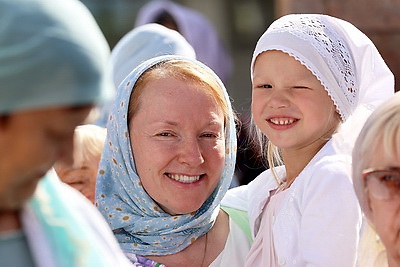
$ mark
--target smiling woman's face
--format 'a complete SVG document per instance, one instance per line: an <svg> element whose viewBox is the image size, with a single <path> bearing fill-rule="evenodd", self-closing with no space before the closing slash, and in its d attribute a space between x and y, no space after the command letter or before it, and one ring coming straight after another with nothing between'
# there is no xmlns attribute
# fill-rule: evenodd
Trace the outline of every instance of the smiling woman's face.
<svg viewBox="0 0 400 267"><path fill-rule="evenodd" d="M132 118L129 125L131 142L136 168L142 184L147 193L155 200L164 211L172 215L179 214L184 214L196 211L210 195L216 187L220 179L224 165L225 151L224 114L213 98L206 92L205 88L193 82L184 81L174 78L169 77L153 79L147 82L140 97L140 107Z"/></svg>

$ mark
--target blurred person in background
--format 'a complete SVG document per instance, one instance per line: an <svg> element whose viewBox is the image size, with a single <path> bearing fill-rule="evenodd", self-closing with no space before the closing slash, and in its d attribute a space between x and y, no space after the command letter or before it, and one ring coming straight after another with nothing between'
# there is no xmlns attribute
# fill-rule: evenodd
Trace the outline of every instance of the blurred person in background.
<svg viewBox="0 0 400 267"><path fill-rule="evenodd" d="M79 1L73 0L54 1L42 0L0 0L0 178L0 266L38 266L42 267L59 266L130 266L129 262L123 254L105 221L89 201L68 186L60 182L54 171L49 171L57 160L72 161L73 136L75 127L84 122L94 105L109 98L113 92L111 78L108 70L109 48L103 35L90 12Z"/></svg>
<svg viewBox="0 0 400 267"><path fill-rule="evenodd" d="M56 162L54 168L61 181L70 185L79 191L94 204L94 202L96 179L98 171L98 167L100 160L106 137L106 129L93 124L85 124L76 127L74 134L73 161L72 163L61 160Z"/></svg>
<svg viewBox="0 0 400 267"><path fill-rule="evenodd" d="M139 11L135 23L135 27L149 23L158 23L181 33L192 46L196 53L197 59L205 64L216 72L216 73L226 85L228 85L232 74L232 59L221 40L215 28L209 20L202 14L195 10L167 0L153 0L142 7Z"/></svg>

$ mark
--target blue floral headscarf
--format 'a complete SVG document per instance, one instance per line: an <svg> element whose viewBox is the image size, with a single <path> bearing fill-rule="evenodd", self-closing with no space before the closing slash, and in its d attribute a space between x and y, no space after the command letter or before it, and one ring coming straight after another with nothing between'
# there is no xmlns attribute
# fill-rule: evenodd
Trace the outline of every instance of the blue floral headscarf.
<svg viewBox="0 0 400 267"><path fill-rule="evenodd" d="M99 168L99 174L97 178L96 195L96 204L101 212L108 222L125 253L132 253L140 255L165 255L177 253L187 247L196 239L208 232L212 227L218 214L220 202L230 185L234 170L236 154L236 138L234 117L228 94L223 84L211 69L198 61L175 56L161 56L144 62L131 72L118 89L117 97L112 110L108 124L108 131L107 138ZM219 184L210 196L195 214L172 215L165 213L147 193L142 186L135 167L128 129L128 107L132 90L139 77L147 70L156 64L172 59L177 59L187 61L200 66L213 74L223 90L224 96L228 106L228 121L225 129L226 147L225 163Z"/></svg>

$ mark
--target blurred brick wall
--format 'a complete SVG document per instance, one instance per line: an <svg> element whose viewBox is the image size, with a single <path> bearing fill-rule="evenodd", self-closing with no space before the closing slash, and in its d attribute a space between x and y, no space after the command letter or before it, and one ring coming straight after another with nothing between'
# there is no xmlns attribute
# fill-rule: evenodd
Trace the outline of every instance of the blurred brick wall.
<svg viewBox="0 0 400 267"><path fill-rule="evenodd" d="M276 17L291 13L323 13L347 20L356 26L361 30L373 41L391 70L394 74L396 79L396 91L400 91L400 0L275 0L275 11Z"/></svg>

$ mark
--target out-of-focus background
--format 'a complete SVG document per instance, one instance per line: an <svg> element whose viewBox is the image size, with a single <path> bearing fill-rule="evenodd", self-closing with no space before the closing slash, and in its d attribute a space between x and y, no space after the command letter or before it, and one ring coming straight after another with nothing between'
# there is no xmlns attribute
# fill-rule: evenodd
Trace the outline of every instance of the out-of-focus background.
<svg viewBox="0 0 400 267"><path fill-rule="evenodd" d="M371 38L397 78L400 74L400 0L258 0L176 0L175 2L198 11L210 20L216 29L233 60L233 76L226 85L233 100L233 104L237 112L242 113L249 112L251 97L249 67L253 49L257 40L274 19L289 13L322 13L345 19L355 25ZM150 0L81 0L91 10L109 42L111 49L121 37L133 28L138 10Z"/></svg>
<svg viewBox="0 0 400 267"><path fill-rule="evenodd" d="M251 97L250 63L255 45L259 37L275 19L290 13L319 13L331 15L351 22L365 33L375 44L396 77L400 76L400 0L170 0L176 3L201 13L214 27L219 37L232 59L232 65L233 69L230 78L225 83L233 102L233 106L244 125L249 122ZM134 28L138 14L143 14L140 9L152 0L81 0L92 12L103 31L109 43L111 48L127 33ZM256 151L247 144L247 131L242 126L238 140L238 150L235 174L237 183L246 184L267 167L256 155ZM211 57L212 64L223 64L225 56L218 52L219 58ZM202 46L206 39L202 33L199 39L203 50L209 51L209 47ZM193 39L193 31L197 30L192 24L190 34ZM396 92L400 89L400 85L396 85Z"/></svg>

